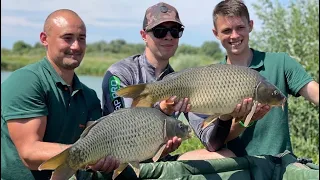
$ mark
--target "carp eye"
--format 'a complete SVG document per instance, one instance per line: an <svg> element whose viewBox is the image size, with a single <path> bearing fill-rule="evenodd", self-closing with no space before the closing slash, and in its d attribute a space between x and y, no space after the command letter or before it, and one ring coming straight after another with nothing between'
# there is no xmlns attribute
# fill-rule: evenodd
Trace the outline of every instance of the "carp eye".
<svg viewBox="0 0 320 180"><path fill-rule="evenodd" d="M180 129L184 127L183 126L182 123L179 123L178 126Z"/></svg>

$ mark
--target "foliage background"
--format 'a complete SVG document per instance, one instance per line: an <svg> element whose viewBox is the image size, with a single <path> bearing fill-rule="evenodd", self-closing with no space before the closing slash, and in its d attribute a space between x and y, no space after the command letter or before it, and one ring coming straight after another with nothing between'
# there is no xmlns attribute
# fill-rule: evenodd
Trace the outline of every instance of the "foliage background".
<svg viewBox="0 0 320 180"><path fill-rule="evenodd" d="M282 52L286 52L291 56L295 58L318 83L319 81L319 1L315 0L290 0L287 6L279 4L279 1L264 0L260 0L254 6L258 16L262 21L263 23L261 32L253 32L252 36L251 46L262 51ZM291 138L294 152L297 156L312 158L315 163L319 164L319 108L303 98L304 97L295 98L291 96L289 99L289 122Z"/></svg>
<svg viewBox="0 0 320 180"><path fill-rule="evenodd" d="M286 52L292 56L303 65L309 74L319 83L319 1L315 0L290 0L288 4L280 4L278 0L258 0L254 6L256 13L263 22L261 31L252 31L250 39L250 46L260 51ZM291 137L294 153L299 157L304 157L311 158L315 163L319 164L319 108L300 97L299 98L289 97L289 121ZM120 38L109 42L101 41L87 45L87 52L82 64L77 70L77 74L82 74L98 76L103 76L107 68L113 63L121 59L134 54L142 53L144 50L144 44L130 44ZM212 41L208 41L203 43L201 47L195 47L185 44L181 44L178 49L175 56L170 60L173 68L177 71L190 67L200 66L219 62L224 57L224 53L220 48L219 43ZM40 43L33 45L26 44L22 41L19 41L14 44L12 49L1 49L1 70L13 70L37 61L45 55L44 49ZM175 153L181 153L192 150L203 148L203 146L197 138L193 137L183 143Z"/></svg>

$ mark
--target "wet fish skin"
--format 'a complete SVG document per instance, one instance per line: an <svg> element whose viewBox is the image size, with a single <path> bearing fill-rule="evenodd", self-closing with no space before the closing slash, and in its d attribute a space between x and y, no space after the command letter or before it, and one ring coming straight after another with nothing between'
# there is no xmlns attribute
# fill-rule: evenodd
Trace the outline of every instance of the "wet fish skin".
<svg viewBox="0 0 320 180"><path fill-rule="evenodd" d="M39 166L39 170L50 169L55 169L52 178L55 179L67 179L74 174L76 170L81 169L87 165L96 163L100 159L109 155L113 156L120 161L120 170L116 170L117 174L113 178L120 174L123 169L129 164L134 167L138 172L140 162L153 157L157 159L159 158L165 146L166 142L174 136L178 136L184 140L190 137L191 128L180 121L166 115L157 109L151 108L138 107L134 108L121 109L101 118L93 124L86 128L79 140L66 150L58 155L50 159Z"/></svg>
<svg viewBox="0 0 320 180"><path fill-rule="evenodd" d="M190 68L176 73L167 75L162 81L156 81L152 83L135 85L128 86L117 91L118 96L129 98L133 98L133 106L151 107L156 102L163 100L175 95L178 99L187 97L191 106L191 112L209 115L215 115L228 114L233 111L237 104L241 103L244 98L253 98L254 101L272 106L283 106L286 98L279 89L268 81L256 71L247 67L241 66L222 64L215 64L206 66Z"/></svg>

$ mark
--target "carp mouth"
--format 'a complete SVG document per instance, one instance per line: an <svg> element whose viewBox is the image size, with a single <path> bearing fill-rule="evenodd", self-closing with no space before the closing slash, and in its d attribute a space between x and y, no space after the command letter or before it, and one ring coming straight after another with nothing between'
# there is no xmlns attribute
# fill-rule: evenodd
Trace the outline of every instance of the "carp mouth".
<svg viewBox="0 0 320 180"><path fill-rule="evenodd" d="M281 105L282 111L284 111L284 107L286 102L286 98L284 98L281 102L280 104L275 104L270 106L273 107L280 107Z"/></svg>

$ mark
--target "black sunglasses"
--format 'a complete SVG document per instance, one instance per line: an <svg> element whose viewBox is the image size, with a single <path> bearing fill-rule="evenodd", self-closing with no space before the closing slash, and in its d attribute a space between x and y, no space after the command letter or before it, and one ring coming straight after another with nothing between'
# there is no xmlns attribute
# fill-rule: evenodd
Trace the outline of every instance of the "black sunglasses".
<svg viewBox="0 0 320 180"><path fill-rule="evenodd" d="M159 38L164 38L167 34L168 30L169 31L172 37L175 38L180 38L182 36L184 28L182 27L170 27L170 28L159 26L157 26L149 30L146 31L148 32L152 31L154 36L154 37Z"/></svg>

